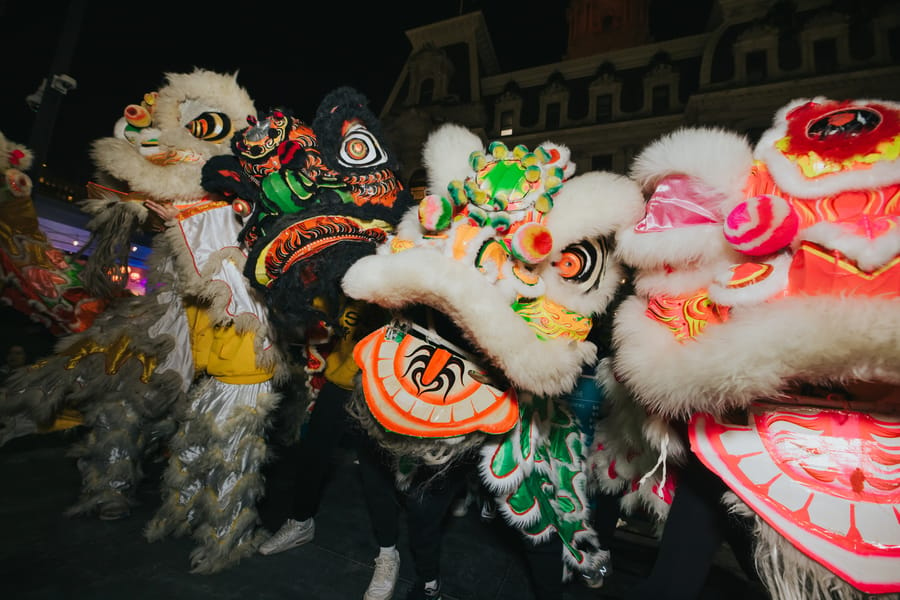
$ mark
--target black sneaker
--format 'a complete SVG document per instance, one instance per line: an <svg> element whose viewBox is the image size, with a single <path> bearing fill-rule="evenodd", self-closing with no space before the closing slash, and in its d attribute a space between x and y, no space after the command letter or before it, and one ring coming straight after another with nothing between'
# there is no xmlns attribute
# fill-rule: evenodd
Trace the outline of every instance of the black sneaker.
<svg viewBox="0 0 900 600"><path fill-rule="evenodd" d="M439 580L435 587L426 587L425 582L417 581L410 591L405 600L442 600L440 581Z"/></svg>

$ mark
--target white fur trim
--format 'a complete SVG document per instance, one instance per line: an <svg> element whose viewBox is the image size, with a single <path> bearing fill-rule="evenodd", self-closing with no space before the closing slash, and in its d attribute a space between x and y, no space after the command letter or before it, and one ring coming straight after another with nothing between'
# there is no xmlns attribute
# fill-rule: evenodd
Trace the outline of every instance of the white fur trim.
<svg viewBox="0 0 900 600"><path fill-rule="evenodd" d="M428 174L428 193L446 196L448 184L452 181L457 180L462 181L471 174L471 166L468 160L470 153L476 151L483 151L484 146L480 137L461 125L448 123L433 131L426 140L423 150L423 162Z"/></svg>
<svg viewBox="0 0 900 600"><path fill-rule="evenodd" d="M646 301L632 296L619 306L614 327L616 371L638 400L652 411L671 417L685 417L696 411L709 411L717 414L734 407L742 407L759 398L777 398L792 382L805 381L821 383L858 380L900 383L900 307L891 299L814 297L781 299L778 303L732 309L730 319L722 324L707 326L697 340L680 344L666 327L646 316Z"/></svg>
<svg viewBox="0 0 900 600"><path fill-rule="evenodd" d="M595 361L596 347L587 341L578 343L563 339L541 341L523 319L510 309L508 300L475 269L468 265L447 259L434 249L417 247L389 256L376 255L363 258L349 268L343 279L343 290L349 297L374 303L390 309L397 309L418 304L430 306L448 315L466 335L510 380L517 388L545 395L558 395L575 387L582 365Z"/></svg>
<svg viewBox="0 0 900 600"><path fill-rule="evenodd" d="M701 180L720 195L731 198L739 198L752 164L752 152L746 138L730 131L716 128L684 128L666 135L648 145L635 159L630 175L636 180L645 192L652 192L659 180L671 174L683 174Z"/></svg>

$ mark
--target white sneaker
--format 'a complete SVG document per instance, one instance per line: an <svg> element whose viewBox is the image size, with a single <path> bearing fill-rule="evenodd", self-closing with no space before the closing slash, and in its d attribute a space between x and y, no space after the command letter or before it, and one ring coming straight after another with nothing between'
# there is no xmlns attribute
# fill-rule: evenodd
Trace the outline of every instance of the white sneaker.
<svg viewBox="0 0 900 600"><path fill-rule="evenodd" d="M373 576L367 589L364 596L364 600L388 600L392 597L399 574L400 560L400 556L398 550L394 549L390 551L381 553L375 559L375 567Z"/></svg>
<svg viewBox="0 0 900 600"><path fill-rule="evenodd" d="M301 522L293 519L288 519L274 535L261 544L258 550L260 554L268 555L282 552L304 544L310 541L314 538L315 530L315 525L313 517Z"/></svg>

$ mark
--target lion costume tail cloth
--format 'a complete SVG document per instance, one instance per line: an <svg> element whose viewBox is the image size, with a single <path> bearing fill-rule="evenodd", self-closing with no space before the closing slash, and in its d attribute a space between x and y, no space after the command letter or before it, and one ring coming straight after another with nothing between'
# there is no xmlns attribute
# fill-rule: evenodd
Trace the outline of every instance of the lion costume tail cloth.
<svg viewBox="0 0 900 600"><path fill-rule="evenodd" d="M163 504L145 529L149 540L190 533L199 544L190 557L194 573L217 572L254 552L262 537L255 506L263 491L259 468L265 456L265 427L277 397L271 389L282 362L271 343L264 307L248 287L242 273L247 255L237 242L242 223L232 204L206 192L201 186L201 168L211 157L229 152L231 135L256 114L253 102L233 76L198 69L191 73L166 75L165 85L126 108L111 137L98 139L91 150L102 180L88 187L93 194L85 203L98 244L90 277L99 277L117 267L132 226L154 224L166 230L154 236L146 295L116 300L87 330L60 340L55 354L9 382L5 410L24 410L41 422L65 405L82 410L88 433L73 450L83 477L82 494L69 514L98 514L102 519L126 516L149 453L165 449L170 458L163 480ZM164 223L144 206L147 201L169 209Z"/></svg>

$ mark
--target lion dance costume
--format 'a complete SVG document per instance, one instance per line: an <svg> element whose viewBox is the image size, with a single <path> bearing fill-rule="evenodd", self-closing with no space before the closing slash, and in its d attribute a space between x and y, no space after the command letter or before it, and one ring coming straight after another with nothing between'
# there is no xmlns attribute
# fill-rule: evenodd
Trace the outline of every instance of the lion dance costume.
<svg viewBox="0 0 900 600"><path fill-rule="evenodd" d="M90 293L82 281L84 262L52 246L41 229L32 199L33 184L27 172L32 167L33 157L31 151L26 147L8 140L0 132L0 169L4 176L0 196L0 301L43 325L51 333L58 336L83 331L106 306L109 298Z"/></svg>
<svg viewBox="0 0 900 600"><path fill-rule="evenodd" d="M383 321L378 307L349 299L341 291L341 280L347 268L360 258L372 254L386 240L412 201L410 193L396 176L397 162L386 143L377 117L369 110L367 98L351 87L339 87L323 97L312 123L306 123L286 109L273 109L235 137L233 155L215 158L204 169L204 186L244 203L248 218L239 239L250 249L244 273L252 286L264 296L280 346L303 368L306 385L299 395L302 409L293 428L297 433L303 421L313 409L319 391L326 380L350 390L357 370L351 352L358 337Z"/></svg>
<svg viewBox="0 0 900 600"><path fill-rule="evenodd" d="M636 269L635 294L622 304L614 323L615 354L613 369L646 421L631 431L642 431L662 462L690 450L729 487L722 502L752 521L756 568L769 592L777 599L898 597L900 584L900 310L900 104L877 100L839 101L819 97L792 101L777 112L773 124L753 149L741 136L717 128L681 129L654 142L637 157L633 174L648 195L643 217L621 232L618 255ZM634 482L626 458L602 443L592 458L596 473L619 479L628 496L656 497L659 516L666 518L664 497L673 491L658 475ZM665 426L673 422L687 423L687 440ZM597 435L611 440L610 429Z"/></svg>
<svg viewBox="0 0 900 600"><path fill-rule="evenodd" d="M198 69L188 74L167 73L165 84L125 110L112 137L96 140L91 152L101 177L90 185L85 210L94 216L89 226L100 241L86 273L98 279L121 268L122 253L135 226L159 219L143 205L148 200L172 208L165 230L154 237L146 295L120 299L98 316L87 330L62 339L54 355L7 382L4 412L24 412L43 423L67 404L84 413L87 434L73 451L83 476L82 494L69 514L96 514L109 520L127 515L142 474L142 463L152 451L165 448L170 456L163 483L163 504L145 530L149 540L190 533L199 544L190 556L194 573L212 573L231 565L252 552L263 537L255 505L263 490L259 467L265 456L264 427L278 396L271 390L282 363L271 342L264 307L241 275L247 255L236 240L243 224L231 203L206 192L201 186L201 167L212 157L230 152L230 137L256 115L253 101L233 76Z"/></svg>
<svg viewBox="0 0 900 600"><path fill-rule="evenodd" d="M590 526L584 435L563 397L575 388L583 369L595 363L597 347L586 339L594 317L600 316L615 294L623 274L609 251L617 230L640 212L641 192L628 178L594 171L576 177L567 147L547 142L531 150L494 141L485 149L481 138L463 127L448 123L431 134L423 151L430 193L406 214L397 231L376 255L356 261L342 282L346 295L392 310L393 319L355 345L355 356L361 372L352 410L371 435L396 456L399 470L411 460L436 467L467 456L477 457L482 482L495 498L503 517L534 545L556 536L562 544L561 577L566 580L575 572L590 572L608 558Z"/></svg>

